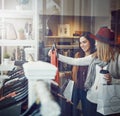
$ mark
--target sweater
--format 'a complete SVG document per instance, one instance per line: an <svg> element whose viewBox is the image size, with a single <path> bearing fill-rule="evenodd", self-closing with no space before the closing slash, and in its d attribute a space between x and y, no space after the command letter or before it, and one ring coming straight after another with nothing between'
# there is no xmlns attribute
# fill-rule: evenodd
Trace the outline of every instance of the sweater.
<svg viewBox="0 0 120 116"><path fill-rule="evenodd" d="M94 58L94 57L91 56L93 55L85 56L87 57L77 58L67 57L60 54L58 54L58 60L62 62L66 63L70 65L81 66L86 66L90 65ZM113 61L111 60L108 65L109 65L109 69L108 69L110 74L111 74L112 77L116 79L120 79L120 62L119 64L120 60L120 54L118 55L119 54L115 54L115 60Z"/></svg>

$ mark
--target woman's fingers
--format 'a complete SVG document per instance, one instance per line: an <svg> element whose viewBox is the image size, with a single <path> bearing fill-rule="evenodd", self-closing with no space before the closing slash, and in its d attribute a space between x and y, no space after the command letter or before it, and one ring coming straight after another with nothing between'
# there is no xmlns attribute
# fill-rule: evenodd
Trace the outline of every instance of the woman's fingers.
<svg viewBox="0 0 120 116"><path fill-rule="evenodd" d="M105 74L104 75L107 82L111 82L112 80L112 79L109 73Z"/></svg>
<svg viewBox="0 0 120 116"><path fill-rule="evenodd" d="M50 49L48 53L48 56L52 56L51 55L52 50Z"/></svg>

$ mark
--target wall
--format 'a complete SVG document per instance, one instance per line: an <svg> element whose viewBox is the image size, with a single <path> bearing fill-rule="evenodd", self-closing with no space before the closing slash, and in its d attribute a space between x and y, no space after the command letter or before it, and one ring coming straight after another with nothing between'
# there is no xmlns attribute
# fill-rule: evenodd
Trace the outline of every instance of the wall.
<svg viewBox="0 0 120 116"><path fill-rule="evenodd" d="M70 36L73 36L73 33L76 31L92 31L91 29L93 25L94 27L94 16L91 20L91 17L87 16L64 16L56 15L52 15L49 19L48 23L48 27L52 30L54 36L58 36L58 25L61 24L69 24L70 26ZM42 17L42 20L45 20L46 17L48 17L48 14L47 16L45 15L40 17ZM61 21L62 19L62 23Z"/></svg>
<svg viewBox="0 0 120 116"><path fill-rule="evenodd" d="M18 1L20 0L5 0L5 4L4 2L5 6L5 9L12 9L10 10L14 9L12 10L17 9L15 8L19 5ZM22 6L24 11L24 9L31 9L32 5L32 0L28 0L30 1L26 4L28 5L24 5Z"/></svg>
<svg viewBox="0 0 120 116"><path fill-rule="evenodd" d="M61 11L63 15L69 15L84 16L109 16L110 14L109 15L110 11L110 0L62 0L61 5L62 10Z"/></svg>
<svg viewBox="0 0 120 116"><path fill-rule="evenodd" d="M66 16L81 16L85 17L86 16L91 17L91 22L89 22L89 23L93 22L93 18L94 20L94 24L96 24L91 27L91 32L96 33L96 30L100 27L104 25L110 26L111 18L110 12L111 6L110 4L111 0L60 0L62 1L58 0L60 2L58 2L61 9L60 10L60 14L57 15ZM77 25L80 25L82 29L82 31L85 27L85 20L80 21L80 19L76 19L75 17L74 21L79 22L81 22L76 25L74 25L73 30L79 30L79 26ZM51 3L55 4L53 6L56 4L53 2L51 2L56 0L46 0L47 5L48 3L53 4ZM49 13L48 13L46 14L51 14Z"/></svg>

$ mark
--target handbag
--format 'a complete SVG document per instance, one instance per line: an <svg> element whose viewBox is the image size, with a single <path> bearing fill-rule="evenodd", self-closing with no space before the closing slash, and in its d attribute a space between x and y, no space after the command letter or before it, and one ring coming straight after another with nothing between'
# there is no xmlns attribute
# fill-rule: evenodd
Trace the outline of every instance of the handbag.
<svg viewBox="0 0 120 116"><path fill-rule="evenodd" d="M63 94L66 99L71 101L72 97L73 90L74 82L73 80L68 79L68 82L63 92Z"/></svg>
<svg viewBox="0 0 120 116"><path fill-rule="evenodd" d="M98 96L97 107L97 112L98 112L104 115L115 114L120 113L120 83L115 83L117 84L106 85L108 84L102 85L100 85L99 88Z"/></svg>

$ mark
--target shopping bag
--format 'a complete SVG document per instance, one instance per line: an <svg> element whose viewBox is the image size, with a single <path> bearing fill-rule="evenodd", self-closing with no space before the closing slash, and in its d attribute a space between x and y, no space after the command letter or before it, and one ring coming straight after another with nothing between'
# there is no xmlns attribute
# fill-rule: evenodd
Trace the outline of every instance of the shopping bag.
<svg viewBox="0 0 120 116"><path fill-rule="evenodd" d="M99 88L98 96L97 107L97 112L102 113L100 114L106 115L120 113L120 84L115 84L109 85L105 84L107 85L100 85Z"/></svg>
<svg viewBox="0 0 120 116"><path fill-rule="evenodd" d="M69 79L69 81L67 85L66 86L66 87L63 92L64 97L68 100L71 101L73 89L74 83L74 81Z"/></svg>

